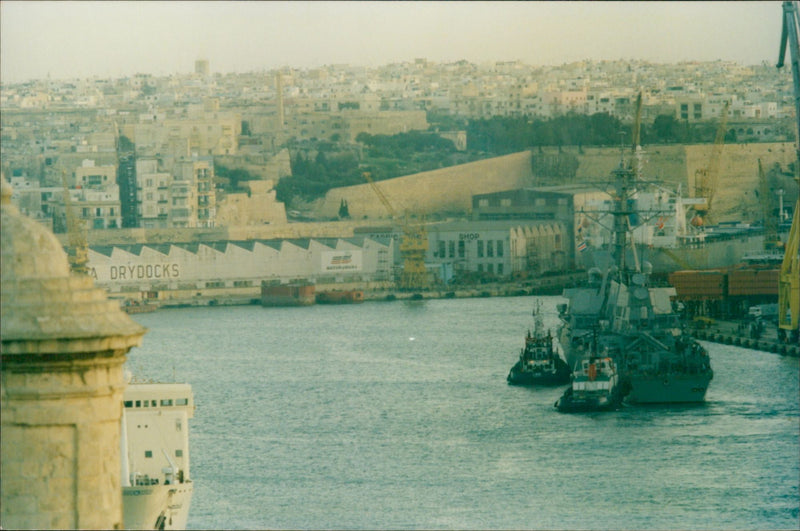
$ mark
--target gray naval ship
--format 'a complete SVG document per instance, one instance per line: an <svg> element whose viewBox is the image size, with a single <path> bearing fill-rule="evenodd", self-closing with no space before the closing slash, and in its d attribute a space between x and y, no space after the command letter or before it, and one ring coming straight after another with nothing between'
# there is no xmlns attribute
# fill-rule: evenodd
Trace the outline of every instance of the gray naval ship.
<svg viewBox="0 0 800 531"><path fill-rule="evenodd" d="M631 219L637 219L640 213L635 211L636 173L622 161L618 169L611 172L614 178L613 205L613 261L604 271L598 268L590 270L587 286L565 290L564 295L569 302L558 307L561 324L558 333L558 339L570 367L578 367L589 356L611 357L618 367L622 392L627 403L637 404L703 403L713 373L707 351L685 332L671 302L676 290L670 287L652 287L650 283L651 265L646 262L640 264L630 239ZM633 265L626 260L629 246L633 251Z"/></svg>

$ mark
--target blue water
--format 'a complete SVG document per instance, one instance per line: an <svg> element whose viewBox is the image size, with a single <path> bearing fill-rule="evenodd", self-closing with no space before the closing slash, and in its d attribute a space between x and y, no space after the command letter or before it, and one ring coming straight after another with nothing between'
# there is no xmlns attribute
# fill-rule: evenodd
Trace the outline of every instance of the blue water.
<svg viewBox="0 0 800 531"><path fill-rule="evenodd" d="M198 405L191 426L191 473L196 485L189 520L189 528L397 529L800 529L800 371L797 359L729 346L707 344L715 373L705 405L688 407L627 407L618 412L577 415L558 414L552 406L564 388L533 389L508 386L505 380L531 324L535 296L408 302L373 302L350 306L315 306L303 308L220 307L166 310L133 316L150 330L141 346L131 352L127 366L139 377L190 382ZM555 327L557 297L543 297L546 326Z"/></svg>

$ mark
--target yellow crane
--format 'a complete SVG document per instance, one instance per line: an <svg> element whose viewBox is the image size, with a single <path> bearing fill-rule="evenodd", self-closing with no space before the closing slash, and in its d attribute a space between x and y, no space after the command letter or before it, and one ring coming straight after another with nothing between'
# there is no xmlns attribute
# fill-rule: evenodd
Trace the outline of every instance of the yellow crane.
<svg viewBox="0 0 800 531"><path fill-rule="evenodd" d="M695 182L694 197L706 199L704 203L695 206L695 207L703 221L703 225L707 225L711 220L711 214L712 202L718 185L720 161L724 146L724 139L726 132L728 117L729 102L726 101L720 114L720 121L716 134L709 163L707 167L698 169L695 174Z"/></svg>
<svg viewBox="0 0 800 531"><path fill-rule="evenodd" d="M411 290L426 289L429 285L429 279L425 265L425 258L429 245L427 233L423 218L420 223L412 224L407 211L404 215L403 228L403 235L399 247L400 253L403 259L403 268L399 284L400 289ZM380 188L374 181L369 172L363 172L363 177L369 184L392 218L396 218L397 214L394 208Z"/></svg>
<svg viewBox="0 0 800 531"><path fill-rule="evenodd" d="M88 244L85 226L84 222L75 215L67 181L66 172L62 170L62 180L66 225L68 237L68 256L71 268L74 273L83 275L88 274Z"/></svg>
<svg viewBox="0 0 800 531"><path fill-rule="evenodd" d="M779 338L797 343L800 335L800 195L796 202L789 236L784 248L785 252L779 276L779 317L778 332ZM800 50L798 46L798 15L794 2L787 1L782 4L783 10L782 33L777 68L784 66L787 44L789 45L792 69L795 109L795 117L798 122L796 143L797 159L795 166L795 178L800 185L800 125Z"/></svg>

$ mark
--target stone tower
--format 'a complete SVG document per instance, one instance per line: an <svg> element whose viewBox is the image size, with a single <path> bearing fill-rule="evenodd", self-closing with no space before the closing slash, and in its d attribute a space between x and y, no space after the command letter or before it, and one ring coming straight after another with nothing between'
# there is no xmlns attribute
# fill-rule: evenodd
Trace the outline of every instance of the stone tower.
<svg viewBox="0 0 800 531"><path fill-rule="evenodd" d="M67 529L122 529L122 503L120 449L120 423L124 385L122 366L131 347L139 344L146 330L134 322L86 276L71 275L66 254L55 236L37 222L21 215L11 201L11 186L2 178L1 226L0 354L2 358L0 388L0 521L4 528Z"/></svg>

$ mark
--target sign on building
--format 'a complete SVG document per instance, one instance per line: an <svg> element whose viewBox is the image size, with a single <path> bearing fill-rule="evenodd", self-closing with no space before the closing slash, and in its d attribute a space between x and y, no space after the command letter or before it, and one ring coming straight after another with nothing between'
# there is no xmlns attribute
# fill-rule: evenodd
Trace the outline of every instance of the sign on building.
<svg viewBox="0 0 800 531"><path fill-rule="evenodd" d="M345 251L326 251L322 253L322 272L362 271L362 250L347 250Z"/></svg>

